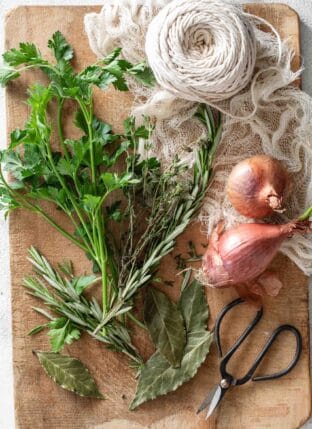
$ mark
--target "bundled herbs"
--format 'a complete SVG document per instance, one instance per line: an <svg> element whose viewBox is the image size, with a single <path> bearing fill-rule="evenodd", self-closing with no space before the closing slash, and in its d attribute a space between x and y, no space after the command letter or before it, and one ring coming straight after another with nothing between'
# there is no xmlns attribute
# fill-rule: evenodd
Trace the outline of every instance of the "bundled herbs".
<svg viewBox="0 0 312 429"><path fill-rule="evenodd" d="M111 349L125 354L140 371L138 392L132 407L174 389L194 375L208 352L210 339L207 329L207 307L199 283L193 283L182 292L178 308L157 290L149 291L146 301L149 309L146 313L147 326L159 351L145 364L132 342L129 320L144 328L144 322L138 320L132 312L136 295L145 286L152 282L160 262L174 247L176 239L186 228L200 207L211 176L213 155L221 132L220 117L215 118L207 106L200 106L197 118L206 125L208 137L195 148L197 155L191 175L185 174L189 167L176 158L165 171L156 156L141 158L139 147L150 148L153 127L148 118L138 127L133 117L125 119L123 133L114 134L112 127L94 115L93 86L104 90L110 85L121 91L127 91L128 75L146 85L153 85L153 75L145 63L131 64L120 57L120 49L116 49L107 57L77 73L72 67L73 50L59 31L47 44L57 60L53 64L44 59L36 46L29 43L21 43L18 49L12 49L4 54L5 65L0 71L0 84L5 85L27 69L38 68L47 76L49 83L32 85L28 90L29 117L23 129L12 130L9 148L1 152L0 185L0 207L7 214L20 207L40 216L75 245L82 249L93 264L93 275L76 276L71 263L61 264L57 270L34 248L29 249L29 259L36 271L36 276L25 278L24 283L30 293L42 301L54 314L41 308L34 309L49 319L48 323L35 327L30 334L36 334L47 327L52 350L47 354L41 352L37 355L51 377L65 388L70 385L60 381L64 375L63 368L73 363L75 374L76 361L58 354L65 345L79 339L81 332L85 331ZM69 102L76 105L74 124L81 132L81 138L72 139L64 135L62 120L64 105ZM167 382L159 380L161 387L145 393L147 380L153 374L149 366L153 359L157 361L157 368L166 368ZM46 202L53 203L68 219L68 228L64 228L45 210ZM101 303L94 296L87 298L84 291L96 282L101 282ZM188 314L185 295L192 299L192 293L199 302L196 315ZM52 119L50 113L52 103L57 105L56 130L59 142L54 141ZM161 311L157 316L152 314L156 301L162 309L168 307L172 320L167 320ZM201 319L201 336L193 335ZM8 172L12 178L9 184L3 173ZM92 396L99 397L98 391L94 388ZM77 386L69 389L78 392Z"/></svg>

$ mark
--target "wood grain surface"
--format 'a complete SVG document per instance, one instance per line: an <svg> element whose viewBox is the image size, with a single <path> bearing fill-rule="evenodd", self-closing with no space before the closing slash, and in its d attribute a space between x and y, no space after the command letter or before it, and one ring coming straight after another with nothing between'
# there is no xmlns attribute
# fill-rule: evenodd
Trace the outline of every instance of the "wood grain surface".
<svg viewBox="0 0 312 429"><path fill-rule="evenodd" d="M43 319L31 310L36 301L27 295L21 284L22 278L31 273L31 268L26 259L26 250L31 245L37 246L54 264L64 258L71 258L81 272L91 270L84 255L39 218L20 210L10 217L10 233L12 288L15 403L17 427L23 429L143 429L192 429L215 428L225 429L298 428L310 415L311 398L309 366L308 315L308 298L307 279L294 264L285 257L279 256L273 261L272 267L279 271L285 286L277 298L265 299L264 316L256 331L244 344L239 357L231 365L230 369L238 377L248 367L274 328L281 323L292 323L299 328L303 336L303 354L297 367L287 376L279 380L260 383L250 383L234 390L227 395L215 416L207 423L202 415L196 416L195 411L209 389L219 380L218 361L214 347L195 378L173 393L143 405L135 412L128 412L128 405L134 394L136 382L134 373L128 366L125 358L109 351L86 335L78 342L65 351L86 363L107 399L103 401L85 399L60 389L44 373L37 360L32 354L32 349L47 350L48 346L46 335L42 334L31 338L25 334ZM95 61L82 26L84 13L100 10L96 7L19 7L8 14L6 21L6 48L16 47L20 41L32 41L38 44L43 54L49 55L46 46L47 39L57 30L62 31L76 50L75 66L79 69ZM299 24L297 14L286 5L247 5L248 10L267 19L276 26L282 36L289 37L296 54L294 61L295 68L299 66ZM7 91L8 132L24 124L28 108L24 102L26 88L31 82L42 80L42 74L31 72L11 84ZM119 130L123 118L127 116L131 102L130 96L110 90L106 94L96 90L96 113ZM290 361L294 348L294 340L285 334L258 371L264 373L281 368ZM234 311L230 319L225 320L223 332L225 347L230 345L253 316L253 311L245 307ZM232 290L218 291L210 289L206 291L211 314L209 323L212 327L218 311L236 295ZM195 242L199 251L206 238L201 232L198 224L193 224L180 240L175 253L185 252L189 238ZM169 255L161 266L162 275L169 280L178 281L175 271L174 255ZM152 347L148 339L136 331L135 340L144 356L148 357L152 352ZM178 294L178 287L165 289L175 299ZM59 222L66 226L66 220L58 213ZM66 124L66 133L74 131ZM68 117L72 111L68 106Z"/></svg>

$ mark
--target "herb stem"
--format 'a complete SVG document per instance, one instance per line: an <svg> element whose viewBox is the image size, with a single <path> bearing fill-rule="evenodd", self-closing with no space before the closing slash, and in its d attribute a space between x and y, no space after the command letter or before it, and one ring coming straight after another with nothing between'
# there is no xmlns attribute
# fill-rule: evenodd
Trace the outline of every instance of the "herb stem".
<svg viewBox="0 0 312 429"><path fill-rule="evenodd" d="M17 192L9 186L3 175L2 169L0 166L0 177L3 184L10 193L20 202L22 207L37 213L40 215L52 226L64 236L74 243L76 245L86 252L88 251L87 247L86 247L78 240L71 234L64 229L59 225L39 206L33 204L25 199L22 194Z"/></svg>
<svg viewBox="0 0 312 429"><path fill-rule="evenodd" d="M72 235L65 230L59 225L44 211L38 206L34 206L37 210L40 215L52 226L67 238L72 241L72 242L83 250L87 253L89 252L88 248L83 244L79 241Z"/></svg>
<svg viewBox="0 0 312 429"><path fill-rule="evenodd" d="M93 191L96 192L96 177L94 153L93 134L92 127L93 111L92 100L90 100L90 111L88 112L84 102L80 99L82 98L77 97L77 101L84 116L85 120L87 124L89 138L90 152L91 177L91 181L93 185Z"/></svg>
<svg viewBox="0 0 312 429"><path fill-rule="evenodd" d="M312 215L312 206L306 210L298 219L300 221L305 221L309 219Z"/></svg>
<svg viewBox="0 0 312 429"><path fill-rule="evenodd" d="M104 318L107 312L108 308L108 298L107 275L107 252L103 236L104 231L103 230L103 225L99 216L97 216L97 224L98 230L100 258L101 263L102 283L102 300L103 314L103 318Z"/></svg>
<svg viewBox="0 0 312 429"><path fill-rule="evenodd" d="M76 202L62 177L59 173L55 165L53 158L51 149L50 144L46 142L46 146L48 158L49 161L54 173L62 186L72 204L83 227L92 245L93 241L87 226L85 223L84 219Z"/></svg>
<svg viewBox="0 0 312 429"><path fill-rule="evenodd" d="M64 99L57 98L57 125L58 133L61 145L64 155L67 160L69 159L69 154L65 144L64 143L64 135L62 121L62 116L64 103Z"/></svg>
<svg viewBox="0 0 312 429"><path fill-rule="evenodd" d="M109 303L108 278L107 267L107 250L104 235L104 226L101 209L103 203L108 193L105 193L102 197L94 213L94 218L93 225L97 225L93 229L93 233L94 241L98 241L98 251L97 251L100 262L100 267L102 275L102 303L103 319L108 311ZM91 180L93 192L97 195L96 174L96 169L94 151L93 131L92 127L93 115L93 105L91 97L88 103L89 107L89 111L84 101L79 97L77 97L77 101L87 124L89 141L90 158Z"/></svg>
<svg viewBox="0 0 312 429"><path fill-rule="evenodd" d="M128 313L127 311L127 317L132 321L139 327L145 330L147 330L147 328L145 324L143 323L132 314L130 310Z"/></svg>
<svg viewBox="0 0 312 429"><path fill-rule="evenodd" d="M90 246L89 242L82 236L81 238L85 244L86 248L86 252L90 254L96 261L97 262L98 262L97 258L92 249ZM68 215L70 218L73 224L77 231L79 228L79 226L76 221L74 217L71 213L68 213Z"/></svg>

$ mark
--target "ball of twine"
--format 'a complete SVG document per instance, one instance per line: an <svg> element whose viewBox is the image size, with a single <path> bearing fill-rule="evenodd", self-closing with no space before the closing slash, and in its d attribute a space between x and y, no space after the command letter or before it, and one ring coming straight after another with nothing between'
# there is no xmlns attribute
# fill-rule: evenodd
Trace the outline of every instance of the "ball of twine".
<svg viewBox="0 0 312 429"><path fill-rule="evenodd" d="M179 97L192 101L208 103L221 101L229 98L241 91L252 79L256 58L256 38L253 26L247 14L243 12L241 8L223 0L173 0L162 9L153 19L147 31L145 48L149 64L153 71L158 82L161 86Z"/></svg>

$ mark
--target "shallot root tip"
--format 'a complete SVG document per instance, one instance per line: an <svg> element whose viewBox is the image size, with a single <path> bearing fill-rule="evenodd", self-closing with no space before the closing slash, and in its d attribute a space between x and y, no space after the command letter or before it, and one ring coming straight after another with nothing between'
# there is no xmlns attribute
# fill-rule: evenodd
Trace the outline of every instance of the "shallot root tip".
<svg viewBox="0 0 312 429"><path fill-rule="evenodd" d="M295 220L293 224L296 231L297 232L299 232L303 234L308 233L312 233L312 221L308 220L303 221L299 220Z"/></svg>
<svg viewBox="0 0 312 429"><path fill-rule="evenodd" d="M278 212L283 212L287 209L283 208L283 198L279 197L276 195L269 195L267 199L268 201L269 206L275 211Z"/></svg>

